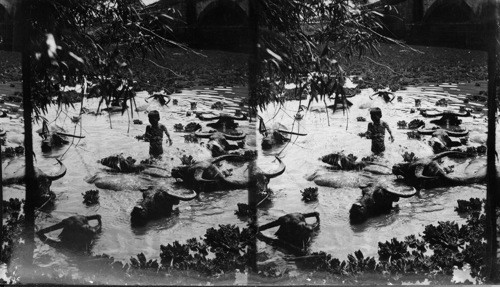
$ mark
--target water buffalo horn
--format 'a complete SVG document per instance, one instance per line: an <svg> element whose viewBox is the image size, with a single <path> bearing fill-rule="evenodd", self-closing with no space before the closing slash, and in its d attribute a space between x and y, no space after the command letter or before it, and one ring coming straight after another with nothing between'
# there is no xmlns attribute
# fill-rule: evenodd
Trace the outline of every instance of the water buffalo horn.
<svg viewBox="0 0 500 287"><path fill-rule="evenodd" d="M247 134L243 133L241 135L237 135L225 134L224 132L224 136L227 140L231 140L236 141L245 139L246 135Z"/></svg>
<svg viewBox="0 0 500 287"><path fill-rule="evenodd" d="M429 113L425 110L421 110L421 112L420 112L423 117L434 117L441 116L445 113L439 112L433 113Z"/></svg>
<svg viewBox="0 0 500 287"><path fill-rule="evenodd" d="M224 117L226 117L226 118L234 120L245 120L248 118L244 115L237 116L233 115L229 115Z"/></svg>
<svg viewBox="0 0 500 287"><path fill-rule="evenodd" d="M308 134L293 132L287 131L285 130L277 129L278 132L286 134L290 134L300 136L305 136Z"/></svg>
<svg viewBox="0 0 500 287"><path fill-rule="evenodd" d="M210 138L210 136L214 133L204 132L195 132L195 136L201 138Z"/></svg>
<svg viewBox="0 0 500 287"><path fill-rule="evenodd" d="M58 159L56 159L60 165L60 167L59 171L55 174L47 175L47 178L52 181L62 178L66 173L67 171L67 169L63 163Z"/></svg>
<svg viewBox="0 0 500 287"><path fill-rule="evenodd" d="M220 116L215 116L215 115L211 117L205 116L203 114L199 114L198 117L200 120L205 121L217 120L220 119Z"/></svg>
<svg viewBox="0 0 500 287"><path fill-rule="evenodd" d="M427 135L431 135L437 130L430 129L426 129L423 127L418 128L417 130L419 134Z"/></svg>
<svg viewBox="0 0 500 287"><path fill-rule="evenodd" d="M284 173L286 167L284 163L283 163L279 157L276 157L276 158L279 162L280 163L280 167L278 171L273 173L263 173L266 177L271 178L277 177L278 176Z"/></svg>
<svg viewBox="0 0 500 287"><path fill-rule="evenodd" d="M408 190L399 190L387 188L385 190L388 192L403 198L408 198L414 196L416 193L417 195L417 190L413 187L412 187Z"/></svg>
<svg viewBox="0 0 500 287"><path fill-rule="evenodd" d="M467 136L469 132L467 129L463 131L448 131L448 130L446 131L448 135L448 136L455 137L460 137Z"/></svg>
<svg viewBox="0 0 500 287"><path fill-rule="evenodd" d="M224 155L217 157L213 159L212 164L218 163L219 162L223 160L230 159L238 159L240 160L245 159L242 156L238 155L234 155L228 154L230 155Z"/></svg>
<svg viewBox="0 0 500 287"><path fill-rule="evenodd" d="M79 138L81 139L86 137L84 136L80 136L72 134L65 133L59 132L55 133L61 136L65 136L70 137Z"/></svg>
<svg viewBox="0 0 500 287"><path fill-rule="evenodd" d="M212 183L218 181L215 179L206 179L202 178L202 176L204 171L203 169L199 169L195 171L194 175L194 179L197 183L198 182ZM219 173L218 171L218 175L221 175L220 171Z"/></svg>

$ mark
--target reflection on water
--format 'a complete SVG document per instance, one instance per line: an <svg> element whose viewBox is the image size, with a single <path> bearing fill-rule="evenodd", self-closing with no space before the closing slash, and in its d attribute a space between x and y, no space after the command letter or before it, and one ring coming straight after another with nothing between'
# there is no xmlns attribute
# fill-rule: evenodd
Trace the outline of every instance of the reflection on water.
<svg viewBox="0 0 500 287"><path fill-rule="evenodd" d="M371 90L366 90L350 100L355 105L345 114L340 111L326 115L324 103L313 103L301 121L293 121L300 102L288 102L282 107L271 107L260 113L268 126L279 122L291 131L306 133L304 137L292 136L290 143L261 153L259 164L264 171L273 171L277 165L274 155L278 154L287 166L284 174L271 180L269 186L273 192L270 200L261 205L258 214L259 224L265 224L287 213L319 211L321 219L321 228L311 244L311 251L324 251L342 260L349 254L360 249L365 256L377 256L377 242L421 233L425 225L444 220L465 221L454 212L457 199L485 198L485 185L422 190L418 196L400 200L390 213L370 219L359 225L350 225L348 215L350 207L361 195L361 190L354 183L364 174L337 172L337 176L353 183L348 187L333 188L318 186L319 196L317 201L304 203L300 191L317 185L305 178L315 172L328 172L327 165L318 160L321 156L335 152L351 153L360 158L371 155L370 141L359 137L358 133L366 131L367 122L359 122L355 119L361 116L369 119L369 108L377 106L382 109L383 118L391 127L396 140L393 144L386 140L385 156L376 160L388 168L403 161L401 155L406 151L415 153L420 158L434 154L425 141L407 139L406 130L397 129L397 121L421 118L418 113L410 113L416 98L422 99L422 108L443 110L434 103L444 97L452 102L446 109L457 109L462 103L472 84L420 88L412 87L395 94L403 97L402 102L385 103L379 96L370 101ZM220 191L201 194L198 199L178 204L178 213L170 217L151 221L144 227L130 227L130 212L142 195L138 190L115 191L100 189L100 204L93 206L82 204L82 193L96 187L82 180L104 169L97 160L121 152L140 161L148 157L148 143L136 140L135 136L143 134L147 123L147 111L156 109L160 111L160 122L166 125L172 137L173 146L164 146L165 153L160 164L168 170L181 163L180 158L183 154L192 155L197 160L211 158L209 151L199 144L184 142L184 133L173 132L173 124L180 123L199 122L194 115L186 115L191 109L191 102L198 102L197 111L214 111L209 107L217 101L225 102L224 112L234 113L239 108L239 100L247 94L244 88L189 89L171 96L180 104L161 107L156 101L148 100L146 94L138 94L137 105L141 111L132 118L142 120L144 125L134 125L131 118L120 114L97 116L86 114L81 119L82 126L72 123L70 119L80 107L60 113L56 122L71 132L80 132L86 137L68 150L64 147L47 154L41 154L39 135L34 135L38 167L51 168L54 157L62 156L68 171L66 176L51 185L58 198L53 212L38 216L37 225L42 228L54 224L71 215L102 214L103 231L96 239L92 254L107 254L123 262L142 252L149 259L159 259L160 246L177 241L182 243L193 237L202 237L207 229L222 224L234 224L243 228L247 224L234 215L238 203L247 203L247 190ZM77 274L90 281L106 282L111 284L164 282L164 277L143 273L137 278L123 278L104 272L87 257L59 251L37 240L36 265L51 268L55 274ZM482 139L486 130L483 112L475 112L473 117L463 118L463 126L471 130L471 137ZM261 261L279 261L283 268L294 269L294 264L281 259L286 253L258 242ZM5 197L23 197L24 187L14 186L5 189ZM250 135L254 134L255 123L240 121L240 129ZM246 138L246 146L260 148L261 135ZM197 278L184 278L182 283L206 284L207 282ZM237 274L236 283L248 282L245 274ZM395 180L393 175L374 175L376 179ZM56 119L56 110L46 116L51 120ZM90 99L86 106L97 106L97 102ZM172 179L168 178L169 183L178 188ZM13 129L22 125L11 124ZM467 104L467 108L472 108L475 104ZM231 278L229 284L236 282Z"/></svg>
<svg viewBox="0 0 500 287"><path fill-rule="evenodd" d="M259 213L259 223L266 223L289 212L303 212L318 211L321 216L321 229L311 246L311 251L325 251L342 260L346 259L347 255L360 249L365 256L377 256L378 241L384 242L395 237L401 240L407 235L421 233L426 225L448 220L465 222L454 210L458 199L466 200L472 197L485 198L485 185L475 185L427 190L421 190L420 195L410 198L401 198L391 213L372 218L359 225L350 225L349 220L349 208L361 195L361 190L349 182L356 180L350 172L336 172L333 177L343 179L346 187L336 188L319 186L319 197L317 203L306 203L302 201L300 191L308 187L316 186L314 182L309 181L305 178L315 172L323 173L328 172L327 165L321 162L319 158L330 153L343 151L346 155L351 153L360 159L370 155L370 140L360 137L356 134L366 131L370 119L369 108L380 107L383 115L382 119L389 124L395 137L395 142L391 143L386 135L386 153L376 161L390 168L396 163L403 162L402 154L406 151L413 152L420 158L433 155L432 149L426 142L430 137L424 137L421 141L408 139L405 129L398 129L397 122L401 120L408 122L417 118L425 121L427 127L433 118L423 118L417 111L412 113L410 108L415 108L415 99L422 99L421 108L432 110L453 110L458 112L460 105L472 110L476 103L464 104L465 93L477 94L480 88L473 84L445 85L422 87L410 87L406 90L396 92L396 97L401 96L402 102L387 103L380 97L369 98L373 91L364 89L361 94L349 99L354 105L345 114L341 111L325 114L325 104L321 102L313 102L303 119L297 122L294 118L300 104L308 103L295 101L288 102L283 106L271 106L261 114L267 127L279 122L295 132L306 133L308 136L291 136L290 143L262 153L266 156L259 159L264 166L270 164L276 154L280 155L288 168L282 176L271 180L270 186L275 192L272 208L263 208ZM473 117L464 117L462 125L471 131L471 136L485 137L487 128L484 119L486 111L473 111ZM448 107L437 107L436 102L445 97L449 102ZM394 176L374 175L376 180L395 180ZM260 244L261 248L267 248L268 252L277 252L273 249ZM455 163L455 171L466 167ZM358 122L357 117L365 117L367 122ZM470 141L469 145L477 146L479 142ZM262 136L258 135L256 142L260 142ZM358 178L363 174L357 173Z"/></svg>
<svg viewBox="0 0 500 287"><path fill-rule="evenodd" d="M61 157L68 170L66 176L59 180L53 182L51 188L58 197L53 212L38 216L36 224L40 228L47 227L75 214L86 215L101 214L103 223L102 232L96 239L92 250L92 254L106 254L124 262L142 252L148 259L159 259L161 244L167 244L176 241L183 243L188 239L203 236L208 228L216 227L220 224L232 224L245 227L246 223L233 216L239 202L246 203L247 199L246 190L236 190L220 192L204 193L198 198L188 202L179 202L177 214L167 218L153 220L143 227L130 227L130 213L135 204L143 197L139 190L128 190L118 191L99 189L99 205L87 206L83 202L82 192L97 188L83 179L104 171L104 167L97 162L102 158L118 153L135 158L138 162L149 157L149 143L136 140L135 136L143 134L148 123L147 112L155 109L160 111L161 121L168 129L173 141L173 146L164 145L163 160L158 164L170 171L173 166L181 165L180 157L185 154L193 156L195 160L211 159L210 151L198 143L185 143L183 132L174 132L173 125L179 123L199 122L205 131L210 129L194 115L191 110L191 102L197 102L196 111L217 113L221 111L211 109L212 104L220 100L225 104L222 112L233 114L238 110L246 110L238 105L247 94L246 88L227 88L219 87L214 89L204 88L184 91L170 96L178 101L178 105L161 106L145 94L139 94L136 99L140 113L134 113L133 118L120 113L98 116L87 114L82 115L80 122L81 126L72 122L70 117L78 115L79 105L75 105L75 109L64 110L58 114L54 109L45 116L70 132L81 133L86 137L68 149L68 145L48 153L41 153L41 138L34 132L34 147L37 157L37 165L44 170L50 169L54 162L52 157ZM59 251L37 240L35 255L36 264L58 271L67 270L61 274L72 274L82 268L78 262L88 260L88 257ZM238 121L240 130L248 134L248 142L255 142L252 138L255 123L247 121ZM4 197L24 197L24 187L13 186L5 188ZM95 99L91 99L84 105L95 111L98 103ZM133 119L140 119L144 124L136 125L132 123ZM174 179L166 179L174 188ZM154 182L161 179L149 178ZM34 131L40 127L35 124ZM130 175L132 181L136 175ZM117 282L121 284L129 281Z"/></svg>

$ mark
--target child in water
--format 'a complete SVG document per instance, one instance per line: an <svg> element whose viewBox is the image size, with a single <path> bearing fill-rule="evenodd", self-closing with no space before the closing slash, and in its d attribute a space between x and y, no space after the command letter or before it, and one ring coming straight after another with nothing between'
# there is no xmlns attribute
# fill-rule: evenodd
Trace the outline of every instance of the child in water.
<svg viewBox="0 0 500 287"><path fill-rule="evenodd" d="M143 139L150 142L150 147L149 152L150 156L156 158L160 158L163 153L162 141L164 132L167 136L167 142L172 146L172 141L167 129L163 124L159 123L160 117L159 112L156 110L149 112L148 116L150 124L146 128L145 135L144 133Z"/></svg>
<svg viewBox="0 0 500 287"><path fill-rule="evenodd" d="M394 138L390 129L387 123L381 120L382 113L380 108L377 107L370 110L370 114L372 122L368 124L368 128L366 133L366 137L372 140L371 150L374 154L379 155L385 151L385 129L389 132L391 142L394 142Z"/></svg>

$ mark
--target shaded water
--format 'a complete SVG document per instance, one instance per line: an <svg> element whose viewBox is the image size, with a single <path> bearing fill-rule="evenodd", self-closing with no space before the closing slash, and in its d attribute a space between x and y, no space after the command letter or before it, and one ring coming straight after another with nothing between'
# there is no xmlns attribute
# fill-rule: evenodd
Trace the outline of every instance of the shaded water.
<svg viewBox="0 0 500 287"><path fill-rule="evenodd" d="M87 183L84 179L106 169L96 161L105 157L119 153L135 158L138 162L149 157L149 142L135 140L135 136L143 134L148 123L147 111L158 109L161 117L160 122L167 126L174 145L163 144L164 149L163 160L158 164L170 171L172 167L181 165L180 157L191 154L196 161L212 158L210 152L198 143L185 143L184 137L187 133L174 131L173 127L177 122L185 125L190 122L199 122L205 131L211 130L193 114L187 117L186 112L191 111L190 102L197 102L197 111L220 113L210 108L212 104L218 101L224 101L224 112L234 114L235 109L242 109L238 104L248 94L245 88L227 88L220 87L213 89L205 88L189 90L171 96L172 100L177 99L179 105L160 106L157 101L148 98L147 94L139 94L136 99L140 114L134 113L134 119L142 119L143 125L134 125L127 115L103 113L99 116L84 114L81 119L82 128L81 133L85 138L79 141L77 145L68 149L68 145L48 153L41 153L41 138L34 132L34 147L37 157L36 165L46 172L56 168L54 157L61 157L68 170L67 174L61 179L53 182L51 188L57 196L54 211L39 214L36 223L40 229L59 222L63 219L76 214L84 215L101 214L103 223L102 230L92 249L92 254L106 254L120 261L128 262L130 258L142 252L148 259L159 259L161 244L167 244L176 241L183 243L190 238L203 236L208 228L216 227L220 224L233 224L243 227L247 225L234 215L238 202L247 203L247 189L204 193L190 202L182 202L178 205L179 213L171 217L150 221L145 227L130 227L130 212L142 195L139 190L116 191L99 189L100 204L88 207L82 203L83 199L82 193L90 189L97 189L93 184ZM43 267L49 267L63 274L78 274L80 261L88 261L88 257L67 253L62 253L36 239L35 263ZM70 117L79 115L79 104L75 108L60 113L55 122L71 133L80 134L80 125L72 122ZM246 148L254 149L254 122L238 121L240 131L247 133ZM5 198L14 197L24 197L24 187L11 186L4 189ZM98 101L91 98L84 106L96 110ZM49 121L56 119L57 111L51 111L46 116ZM134 282L131 278L116 283ZM169 171L167 181L174 183ZM49 235L55 238L58 233L54 232ZM34 131L42 126L35 125ZM206 143L207 139L199 139Z"/></svg>
<svg viewBox="0 0 500 287"><path fill-rule="evenodd" d="M359 159L371 155L371 143L369 139L359 137L358 133L365 132L370 119L369 108L380 106L383 115L382 119L388 123L395 137L394 143L390 142L386 133L386 150L383 157L377 159L377 162L387 166L387 170L380 167L380 171L389 171L393 164L403 162L402 154L406 151L414 153L419 159L433 154L432 148L426 143L430 136L423 136L423 140L408 139L406 133L410 130L397 128L397 121L404 120L408 123L412 120L418 118L426 121L426 127L430 127L429 121L437 118L423 118L418 111L410 114L410 109L415 107L414 99L422 99L421 108L428 109L459 111L466 93L477 94L480 88L471 84L445 84L438 86L410 87L406 90L396 92L396 96L402 96L402 102L386 103L380 96L370 100L369 96L373 94L373 90L363 90L361 94L349 99L354 104L346 114L337 110L333 115L329 109L329 118L324 112L326 104L314 102L302 120L296 121L294 117L300 104L307 105L307 101L296 101L288 102L283 106L271 107L261 114L265 123L269 127L276 123L281 123L293 131L307 134L307 136L292 136L289 144L263 152L265 157L260 159L264 164L272 162L274 155L279 154L287 166L286 172L281 176L271 180L270 186L274 193L273 202L259 212L259 223L263 224L287 213L319 211L321 218L321 229L310 246L310 251L324 251L344 261L347 255L359 250L366 256L377 256L378 241L384 242L393 238L403 240L406 235L421 233L426 225L448 220L465 222L454 210L458 199L468 199L472 197L484 198L486 193L485 185L474 185L426 190L422 190L419 196L398 200L397 207L389 214L372 218L362 224L352 226L349 222L349 208L361 195L361 189L354 187L336 188L317 186L319 190L318 202L303 203L300 191L308 187L316 187L315 183L304 178L317 171L330 174L352 186L366 172L358 173L354 172L328 171L328 165L320 161L320 157L332 153L343 151L346 155L351 153ZM462 126L470 129L470 147L485 143L487 127L485 120L485 112L472 113L474 117L463 118ZM392 175L372 175L377 180L393 181L396 177ZM443 97L450 101L448 107L436 107L435 102ZM260 244L270 252L281 254L282 250L277 250ZM455 170L459 171L465 166L455 163ZM367 122L358 122L356 117L365 117ZM472 108L473 104L467 104L467 109ZM262 138L259 134L257 142Z"/></svg>
<svg viewBox="0 0 500 287"><path fill-rule="evenodd" d="M284 174L271 180L269 187L274 191L271 200L260 207L258 214L259 224L264 224L290 212L304 212L319 211L322 227L310 246L311 251L324 251L341 260L354 251L361 250L365 256L377 256L378 242L420 233L426 225L448 220L463 221L454 210L457 199L484 198L486 189L484 185L423 190L418 197L400 200L397 207L390 214L372 218L360 225L350 225L348 215L349 208L361 195L360 189L355 187L335 188L319 186L319 198L317 202L305 203L301 200L300 190L317 185L305 177L317 171L328 172L327 165L318 160L321 156L335 152L351 153L360 158L370 155L370 141L356 135L365 131L369 120L369 108L376 106L382 108L383 118L391 127L396 140L393 144L386 140L386 153L378 162L389 167L403 161L401 155L404 151L413 152L419 157L431 156L433 152L427 142L407 139L406 130L397 129L397 120L409 122L415 118L423 118L417 113L409 113L415 98L422 99L422 108L451 109L458 110L466 93L476 93L478 88L471 84L433 86L411 87L395 94L403 97L402 103L386 103L380 98L368 99L372 91L366 90L350 100L355 103L346 115L339 111L325 115L323 103L314 103L301 121L294 121L293 117L300 103L296 101L288 102L282 107L271 107L260 113L269 127L279 122L291 130L308 134L303 137L292 137L291 143L264 152L260 150L261 135L247 137L247 148L257 148L261 154L259 162L263 170L272 170L277 164L273 157L278 153L287 167ZM247 190L239 190L203 193L196 200L180 203L178 215L149 222L144 228L130 227L130 211L142 195L138 190L116 191L100 189L100 205L88 207L82 203L82 193L96 187L82 180L104 169L96 160L121 152L138 160L147 158L149 143L138 141L133 137L143 134L147 123L146 111L159 109L161 117L160 122L167 126L174 142L171 148L164 144L163 166L168 170L182 163L178 160L183 154L191 155L198 160L211 158L207 149L197 144L184 142L183 133L173 132L173 125L177 123L201 122L193 116L186 116L191 100L198 103L198 111L211 111L210 106L217 101L225 101L225 113L237 109L239 100L248 94L245 88L188 89L171 97L179 100L179 105L163 107L143 94L138 95L137 104L142 112L133 116L143 121L144 125L134 125L126 115L117 114L97 116L83 115L81 133L87 137L68 150L64 147L47 154L41 154L39 135L34 135L38 166L45 170L54 168L52 158L61 156L68 169L67 175L51 185L58 198L53 212L40 214L36 225L41 228L54 224L67 217L76 214L89 215L97 213L103 216L103 230L92 249L93 254L107 254L123 262L141 252L149 259L159 259L160 245L204 236L206 229L223 224L234 224L244 228L246 224L234 215L238 203L247 203ZM35 263L59 274L71 274L87 278L100 267L90 264L88 257L59 251L37 240L35 254ZM475 118L463 118L463 125L471 131L471 145L477 145L485 139L486 126L483 113L477 113ZM275 261L284 269L296 269L280 258L287 253L258 242L260 259ZM155 284L156 280L145 272L143 276L122 278L99 274L98 281L114 284L134 283ZM77 135L80 128L69 119L78 113L78 105L75 110L69 110L59 115L56 122L72 133L76 126ZM25 188L13 186L5 190L6 196L22 197ZM361 173L349 172L336 172L345 181L355 181ZM254 135L255 124L242 120L239 127L250 135ZM448 108L435 107L435 102L443 97L453 101ZM237 275L229 284L249 282ZM14 123L8 128L22 131L22 123ZM394 175L383 175L375 178L393 181ZM56 118L56 111L51 111L47 117L51 121ZM91 100L86 106L97 106L96 100ZM359 116L365 117L368 122L357 122ZM257 282L267 282L252 278Z"/></svg>

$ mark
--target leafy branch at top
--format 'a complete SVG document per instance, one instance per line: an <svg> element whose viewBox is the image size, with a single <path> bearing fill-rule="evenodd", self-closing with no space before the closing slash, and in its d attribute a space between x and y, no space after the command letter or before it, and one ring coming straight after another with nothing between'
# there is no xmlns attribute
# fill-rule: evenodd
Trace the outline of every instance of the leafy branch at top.
<svg viewBox="0 0 500 287"><path fill-rule="evenodd" d="M301 98L306 93L310 95L309 104L313 101L321 101L334 96L343 102L346 98L346 92L344 88L346 74L339 64L340 60L362 55L368 53L378 54L377 45L380 41L391 40L376 32L382 29L380 22L382 14L374 10L368 9L356 1L336 0L331 1L313 0L304 1L294 0L276 0L266 1L260 0L259 5L259 41L259 55L261 66L257 86L250 100L252 107L263 109L270 103L283 103L286 99L284 95L285 84L295 84L296 99Z"/></svg>
<svg viewBox="0 0 500 287"><path fill-rule="evenodd" d="M35 113L37 117L42 112L46 112L49 105L71 105L63 88L79 86L86 87L82 91L82 96L101 97L101 103L107 106L111 104L120 105L125 113L127 106L133 106L133 99L138 86L137 78L130 66L132 61L139 58L145 59L149 55L162 56L162 46L175 46L188 49L183 45L174 41L172 27L175 23L178 12L173 9L152 10L135 0L114 0L106 1L90 0L86 1L68 0L31 0L28 7L31 17L30 25L32 68L32 99L35 105Z"/></svg>

